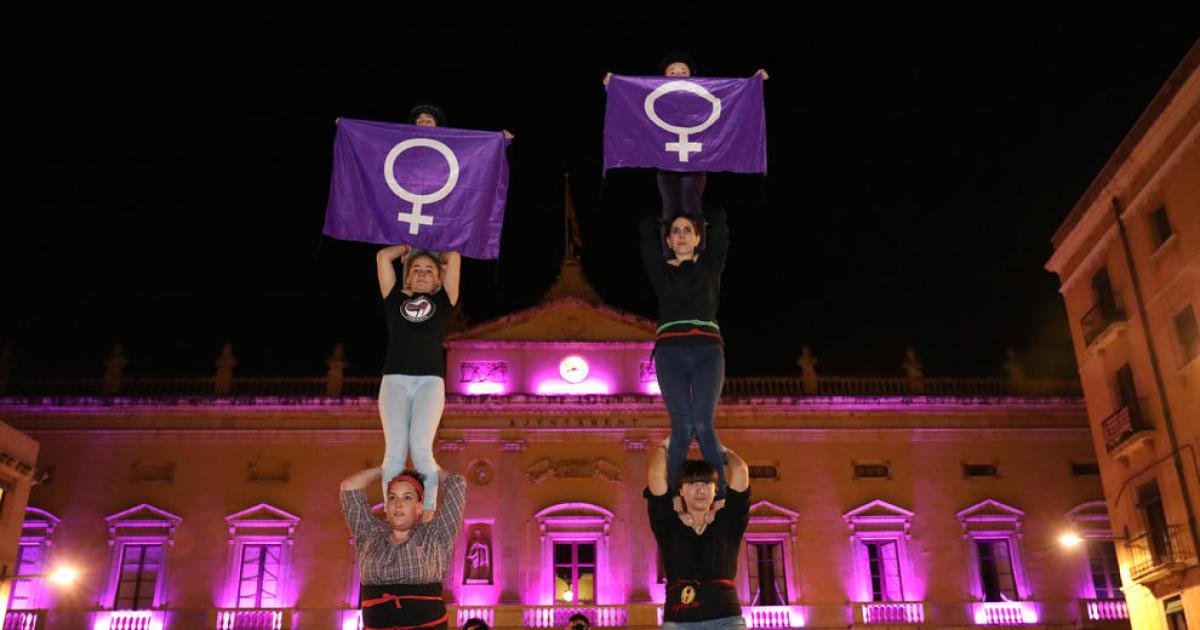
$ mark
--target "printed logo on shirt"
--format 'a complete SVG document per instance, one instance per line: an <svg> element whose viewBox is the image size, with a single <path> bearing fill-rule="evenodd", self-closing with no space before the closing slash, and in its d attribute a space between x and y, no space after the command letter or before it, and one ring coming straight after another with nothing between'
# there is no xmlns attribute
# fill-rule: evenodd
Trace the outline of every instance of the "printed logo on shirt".
<svg viewBox="0 0 1200 630"><path fill-rule="evenodd" d="M682 590L680 600L682 604L690 604L694 600L696 595L696 591L694 587L689 585Z"/></svg>
<svg viewBox="0 0 1200 630"><path fill-rule="evenodd" d="M426 296L421 295L411 298L405 301L401 308L401 313L404 318L410 322L419 323L426 321L433 315L436 309L432 301Z"/></svg>

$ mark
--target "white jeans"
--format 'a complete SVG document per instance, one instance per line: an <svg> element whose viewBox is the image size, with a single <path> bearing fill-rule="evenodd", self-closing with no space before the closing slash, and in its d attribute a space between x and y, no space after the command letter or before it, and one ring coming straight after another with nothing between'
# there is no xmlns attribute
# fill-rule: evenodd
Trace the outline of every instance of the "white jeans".
<svg viewBox="0 0 1200 630"><path fill-rule="evenodd" d="M445 403L445 386L442 376L383 375L379 397L379 407L386 444L382 468L382 479L385 503L389 481L403 470L411 450L412 466L425 476L425 495L423 505L424 510L434 510L437 504L438 476L440 469L433 455L432 447Z"/></svg>

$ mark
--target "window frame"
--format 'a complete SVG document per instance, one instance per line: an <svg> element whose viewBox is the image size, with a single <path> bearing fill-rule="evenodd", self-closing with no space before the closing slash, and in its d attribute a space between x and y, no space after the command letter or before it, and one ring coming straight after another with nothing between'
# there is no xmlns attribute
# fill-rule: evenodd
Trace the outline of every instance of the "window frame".
<svg viewBox="0 0 1200 630"><path fill-rule="evenodd" d="M987 602L982 573L982 562L976 542L1006 540L1017 602L1027 600L1031 592L1020 542L1023 538L1022 527L1025 515L1023 511L993 499L986 499L957 513L956 517L960 523L964 540L968 542L970 562L968 580L972 593L979 602Z"/></svg>
<svg viewBox="0 0 1200 630"><path fill-rule="evenodd" d="M897 601L922 601L924 594L915 591L915 578L908 543L911 539L911 524L915 513L877 498L847 512L842 517L851 531L851 549L856 590L855 601L861 603L877 603L873 598L872 572L870 566L868 545L880 543L896 543L897 559L902 599Z"/></svg>
<svg viewBox="0 0 1200 630"><path fill-rule="evenodd" d="M266 503L261 503L225 517L229 533L229 549L222 596L223 608L242 610L265 610L290 608L294 604L289 588L295 530L301 519L295 515ZM242 561L246 547L277 544L280 548L277 602L277 606L258 606L247 608L241 607L241 593Z"/></svg>
<svg viewBox="0 0 1200 630"><path fill-rule="evenodd" d="M797 539L797 527L800 514L770 501L763 500L750 505L747 529L743 536L743 546L738 555L738 572L737 581L740 600L747 605L753 600L754 586L750 583L749 556L749 544L779 543L782 551L783 582L788 600L781 605L792 605L800 600L795 564L795 543Z"/></svg>
<svg viewBox="0 0 1200 630"><path fill-rule="evenodd" d="M18 544L17 562L14 568L14 575L20 575L20 547L38 547L42 553L41 566L36 572L44 572L51 564L52 556L53 532L62 521L50 512L28 505L25 509L24 519ZM50 589L46 589L45 578L23 578L12 580L7 603L7 610L40 610L50 608ZM17 583L31 583L31 591L29 596L30 604L28 608L14 608L12 599L17 589Z"/></svg>
<svg viewBox="0 0 1200 630"><path fill-rule="evenodd" d="M595 543L595 557L594 600L590 605L596 606L619 603L620 594L613 592L613 586L620 578L609 580L604 577L611 575L610 555L611 526L615 516L612 512L598 505L582 502L565 502L552 505L537 512L533 518L540 533L541 555L539 565L541 578L535 582L535 596L540 605L552 606L556 604L554 544L559 543Z"/></svg>
<svg viewBox="0 0 1200 630"><path fill-rule="evenodd" d="M181 517L149 504L143 503L105 518L109 531L109 544L111 548L108 576L100 604L103 609L115 611L126 610L116 607L126 548L144 545L157 545L161 547L160 565L155 581L150 607L137 610L161 610L164 605L165 587L170 566L170 550L173 546L175 530L182 521Z"/></svg>

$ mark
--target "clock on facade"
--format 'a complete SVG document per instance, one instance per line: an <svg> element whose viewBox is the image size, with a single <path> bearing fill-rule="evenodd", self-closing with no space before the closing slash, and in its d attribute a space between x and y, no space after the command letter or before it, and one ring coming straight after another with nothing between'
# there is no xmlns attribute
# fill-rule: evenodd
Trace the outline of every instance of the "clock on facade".
<svg viewBox="0 0 1200 630"><path fill-rule="evenodd" d="M589 371L589 367L586 361L581 357L577 355L572 355L565 358L560 362L559 369L560 376L569 383L574 384L578 384L587 378Z"/></svg>

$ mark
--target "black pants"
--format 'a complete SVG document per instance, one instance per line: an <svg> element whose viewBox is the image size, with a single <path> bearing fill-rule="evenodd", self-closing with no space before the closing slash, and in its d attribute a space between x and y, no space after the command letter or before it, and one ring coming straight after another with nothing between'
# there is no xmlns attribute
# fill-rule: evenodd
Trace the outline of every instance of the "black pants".
<svg viewBox="0 0 1200 630"><path fill-rule="evenodd" d="M364 630L446 630L448 617L444 602L442 583L418 585L360 585L360 598Z"/></svg>

